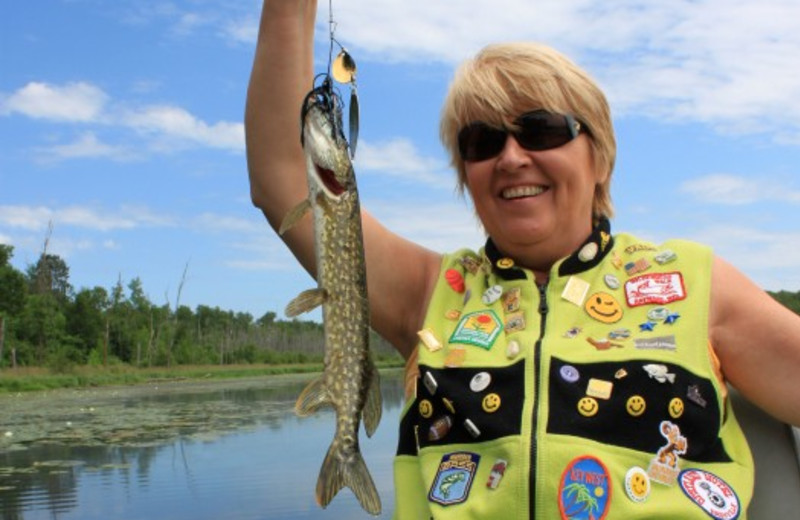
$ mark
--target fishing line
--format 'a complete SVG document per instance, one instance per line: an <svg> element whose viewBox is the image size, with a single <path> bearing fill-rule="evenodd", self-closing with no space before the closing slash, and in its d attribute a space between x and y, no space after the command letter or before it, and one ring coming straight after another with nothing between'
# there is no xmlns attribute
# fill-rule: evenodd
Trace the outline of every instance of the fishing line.
<svg viewBox="0 0 800 520"><path fill-rule="evenodd" d="M349 145L351 158L354 158L359 130L359 103L356 85L356 63L341 43L336 40L335 35L337 24L333 15L333 0L329 0L329 55L327 73L328 78L332 78L338 82L350 86L349 111L348 115L349 133ZM334 43L340 50L335 59L333 58Z"/></svg>

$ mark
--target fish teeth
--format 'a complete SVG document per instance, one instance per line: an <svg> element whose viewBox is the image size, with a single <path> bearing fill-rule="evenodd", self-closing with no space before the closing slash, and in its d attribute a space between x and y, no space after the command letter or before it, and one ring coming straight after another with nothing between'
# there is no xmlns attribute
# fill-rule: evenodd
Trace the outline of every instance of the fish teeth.
<svg viewBox="0 0 800 520"><path fill-rule="evenodd" d="M539 195L545 191L545 188L540 186L519 186L517 187L508 188L502 191L502 197L505 199L509 199L533 196Z"/></svg>

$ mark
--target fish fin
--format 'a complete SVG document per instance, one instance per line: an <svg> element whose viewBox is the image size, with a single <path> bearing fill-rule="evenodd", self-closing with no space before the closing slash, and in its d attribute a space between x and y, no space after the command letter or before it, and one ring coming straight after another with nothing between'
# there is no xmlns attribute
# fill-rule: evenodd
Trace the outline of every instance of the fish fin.
<svg viewBox="0 0 800 520"><path fill-rule="evenodd" d="M349 456L343 457L332 444L326 456L319 474L316 491L316 501L323 509L327 506L342 487L347 486L352 490L364 510L369 513L376 516L381 513L381 501L374 483L362 456L357 450Z"/></svg>
<svg viewBox="0 0 800 520"><path fill-rule="evenodd" d="M362 415L367 436L371 437L377 429L381 419L382 411L382 399L380 391L380 378L379 373L373 362L370 360L370 382Z"/></svg>
<svg viewBox="0 0 800 520"><path fill-rule="evenodd" d="M321 376L311 381L300 394L295 404L295 415L302 417L309 416L318 410L321 406L328 406L332 404L328 395L327 388L324 383L324 378Z"/></svg>
<svg viewBox="0 0 800 520"><path fill-rule="evenodd" d="M675 379L675 374L669 373L670 374L666 374L666 379L669 380L670 383L674 383Z"/></svg>
<svg viewBox="0 0 800 520"><path fill-rule="evenodd" d="M303 313L310 311L324 303L328 295L327 291L321 288L314 288L303 291L290 302L285 309L285 313L287 317L294 317Z"/></svg>
<svg viewBox="0 0 800 520"><path fill-rule="evenodd" d="M281 223L278 233L282 235L297 224L302 217L311 209L311 203L309 199L304 199L287 213Z"/></svg>

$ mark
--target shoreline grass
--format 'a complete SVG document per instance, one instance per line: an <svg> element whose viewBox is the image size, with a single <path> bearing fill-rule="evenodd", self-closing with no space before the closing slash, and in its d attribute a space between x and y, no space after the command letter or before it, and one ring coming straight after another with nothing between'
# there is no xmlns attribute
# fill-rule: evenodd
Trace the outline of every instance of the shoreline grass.
<svg viewBox="0 0 800 520"><path fill-rule="evenodd" d="M186 365L171 367L161 367L139 368L126 365L100 366L76 366L65 372L55 373L50 369L38 367L6 368L0 370L0 394L60 389L144 384L163 381L229 379L275 375L320 372L323 368L322 363L295 363L289 364L194 365ZM403 368L402 360L377 362L378 368Z"/></svg>

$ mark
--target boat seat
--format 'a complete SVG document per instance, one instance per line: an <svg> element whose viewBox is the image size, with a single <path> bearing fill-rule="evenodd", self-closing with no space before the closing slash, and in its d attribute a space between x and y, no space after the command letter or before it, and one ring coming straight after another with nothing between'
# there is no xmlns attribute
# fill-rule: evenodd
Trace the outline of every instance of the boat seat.
<svg viewBox="0 0 800 520"><path fill-rule="evenodd" d="M755 463L755 484L754 495L748 513L748 520L800 519L800 429L791 427L773 418L743 398L733 389L730 393L735 414L749 442Z"/></svg>

